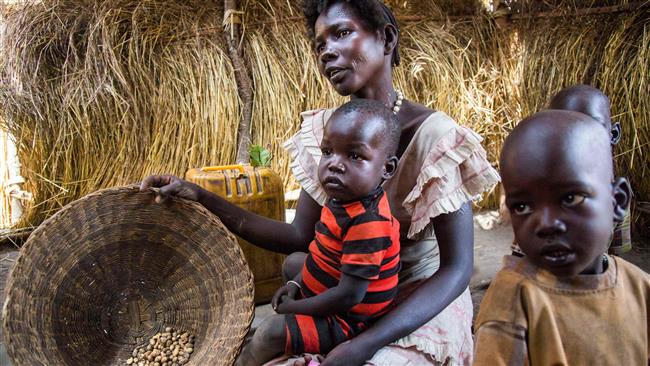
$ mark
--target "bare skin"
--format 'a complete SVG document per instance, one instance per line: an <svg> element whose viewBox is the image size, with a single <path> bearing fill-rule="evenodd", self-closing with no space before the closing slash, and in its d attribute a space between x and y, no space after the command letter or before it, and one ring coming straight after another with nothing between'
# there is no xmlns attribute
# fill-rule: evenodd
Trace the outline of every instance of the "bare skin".
<svg viewBox="0 0 650 366"><path fill-rule="evenodd" d="M319 180L330 198L343 202L356 201L379 187L382 181L390 179L396 170L397 160L390 148L393 144L386 140L385 127L388 123L378 114L356 111L342 112L338 110L332 116L325 129L321 149L323 156L319 164ZM314 296L297 299L302 273L301 269L307 255L298 252L290 255L285 264L294 264L289 268L283 269L286 276L295 281L288 282L277 291L272 300L273 309L279 314L297 314L321 317L344 314L364 299L371 280L341 272L338 284ZM264 321L250 343L246 345L237 363L239 365L256 365L268 361L274 356L283 353L287 340L284 317L273 315ZM376 104L385 113L389 113L380 104Z"/></svg>
<svg viewBox="0 0 650 366"><path fill-rule="evenodd" d="M432 276L423 282L412 294L378 322L355 338L336 347L327 356L322 364L326 366L339 365L361 365L382 347L413 332L441 312L467 288L472 273L473 257L473 229L471 203L466 203L457 211L437 216L432 221L440 252L440 269ZM322 13L316 25L316 40L324 44L316 57L319 68L339 94L353 98L364 98L378 100L389 106L397 99L392 79L391 54L397 42L397 30L390 24L377 31L365 30L360 19L351 7L345 3L335 3ZM314 225L318 221L321 207L303 190L298 201L296 220L289 224L265 218L236 207L225 200L192 184L170 176L149 176L143 182L140 188L161 187L161 195L177 195L198 201L221 219L228 229L252 243L263 248L282 253L306 252L314 232ZM425 106L406 100L397 116L402 131L397 156L401 156L421 124L433 111ZM328 77L334 65L345 67L347 75Z"/></svg>
<svg viewBox="0 0 650 366"><path fill-rule="evenodd" d="M590 116L603 125L610 133L611 145L616 145L620 139L622 130L620 123L612 123L610 112L610 104L609 100L605 94L597 88L587 85L576 85L563 89L552 98L549 104L549 109L570 110L583 113Z"/></svg>
<svg viewBox="0 0 650 366"><path fill-rule="evenodd" d="M572 276L579 274L599 274L604 271L602 255L606 253L614 221L621 221L629 203L631 191L628 182L622 178L614 179L612 174L611 151L606 135L607 130L599 126L595 120L583 114L569 111L549 110L534 115L520 124L507 140L501 156L501 162L507 205L511 212L513 229L518 243L529 260L537 266L545 269L559 277Z"/></svg>

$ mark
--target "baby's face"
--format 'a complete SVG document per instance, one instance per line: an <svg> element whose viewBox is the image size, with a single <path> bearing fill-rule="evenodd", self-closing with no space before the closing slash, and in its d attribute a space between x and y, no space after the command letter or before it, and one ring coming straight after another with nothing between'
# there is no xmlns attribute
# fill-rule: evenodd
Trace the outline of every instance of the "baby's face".
<svg viewBox="0 0 650 366"><path fill-rule="evenodd" d="M377 124L369 120L358 119L354 121L344 120L350 117L364 117L357 113L344 116L334 115L327 124L321 144L322 155L318 169L319 181L329 197L345 202L355 200L364 196L379 186L385 174L385 165L387 157L382 140L378 132Z"/></svg>
<svg viewBox="0 0 650 366"><path fill-rule="evenodd" d="M574 145L560 142L556 145L530 138L504 153L506 163L503 168L502 177L506 195L506 204L511 212L513 228L517 242L530 261L558 276L572 276L582 273L599 273L602 269L602 254L606 252L613 227L614 209L614 199L611 174L611 164L606 164L607 154L593 151L604 144L590 145L587 139L577 140Z"/></svg>

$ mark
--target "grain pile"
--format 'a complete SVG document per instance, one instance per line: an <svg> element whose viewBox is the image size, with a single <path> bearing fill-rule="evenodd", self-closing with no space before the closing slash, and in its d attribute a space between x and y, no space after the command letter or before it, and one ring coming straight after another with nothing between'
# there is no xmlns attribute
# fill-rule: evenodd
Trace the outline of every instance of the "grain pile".
<svg viewBox="0 0 650 366"><path fill-rule="evenodd" d="M148 344L135 348L132 353L132 357L126 360L126 365L147 366L179 366L187 363L193 351L195 337L187 332L176 330L170 327L166 327L163 332L156 333L149 341Z"/></svg>

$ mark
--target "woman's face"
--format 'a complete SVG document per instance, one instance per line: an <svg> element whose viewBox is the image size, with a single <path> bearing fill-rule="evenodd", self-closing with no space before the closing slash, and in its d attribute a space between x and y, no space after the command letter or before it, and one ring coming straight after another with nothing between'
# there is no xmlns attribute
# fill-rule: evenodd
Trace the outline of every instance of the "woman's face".
<svg viewBox="0 0 650 366"><path fill-rule="evenodd" d="M352 7L343 1L334 4L321 13L315 24L315 51L320 72L326 77L339 94L345 96L353 94L358 94L363 97L363 89L372 87L373 82L381 79L380 74L385 69L386 56L384 50L384 41L380 34L366 29L365 25L357 15ZM388 62L390 71L390 58Z"/></svg>

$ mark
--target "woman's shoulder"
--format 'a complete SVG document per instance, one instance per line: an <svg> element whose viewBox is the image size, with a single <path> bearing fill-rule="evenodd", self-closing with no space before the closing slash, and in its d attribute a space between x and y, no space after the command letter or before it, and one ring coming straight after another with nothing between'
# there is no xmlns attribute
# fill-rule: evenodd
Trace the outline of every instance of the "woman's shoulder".
<svg viewBox="0 0 650 366"><path fill-rule="evenodd" d="M447 114L443 111L433 108L424 105L419 103L413 102L409 102L408 114L408 118L413 120L420 121L423 126L428 124L432 122L437 122L445 124L450 124L448 123L456 124L453 118L452 118Z"/></svg>
<svg viewBox="0 0 650 366"><path fill-rule="evenodd" d="M413 187L403 200L402 205L413 216L408 234L409 238L414 237L428 226L432 218L442 214L458 210L464 203L477 198L484 192L491 189L500 179L497 172L491 167L481 143L483 139L472 130L459 125L443 111L432 112L422 123L400 161L401 166L419 167ZM412 173L406 172L404 177L412 177ZM405 178L405 182L413 180Z"/></svg>
<svg viewBox="0 0 650 366"><path fill-rule="evenodd" d="M301 117L301 122L299 130L297 131L287 143L292 140L299 140L308 145L319 145L320 141L322 137L325 125L335 110L335 108L321 108L319 109L306 110L300 113Z"/></svg>
<svg viewBox="0 0 650 366"><path fill-rule="evenodd" d="M454 119L444 112L436 110L429 114L420 127L423 132L436 134L443 134L451 130L459 127L459 126Z"/></svg>
<svg viewBox="0 0 650 366"><path fill-rule="evenodd" d="M436 110L437 111L431 111L420 125L414 135L412 140L413 146L421 154L427 154L433 150L438 151L442 150L455 149L466 143L473 145L480 145L482 138L472 130L458 124L454 119L444 112Z"/></svg>
<svg viewBox="0 0 650 366"><path fill-rule="evenodd" d="M290 167L296 179L304 190L317 202L322 206L326 203L327 197L318 180L317 173L318 164L321 156L320 145L323 135L324 127L331 115L335 109L315 109L305 111L301 113L302 122L298 131L284 142L283 146L289 155L290 159Z"/></svg>
<svg viewBox="0 0 650 366"><path fill-rule="evenodd" d="M302 121L302 125L309 124L320 123L325 124L331 115L337 108L317 108L319 109L314 109L302 111L300 114Z"/></svg>

